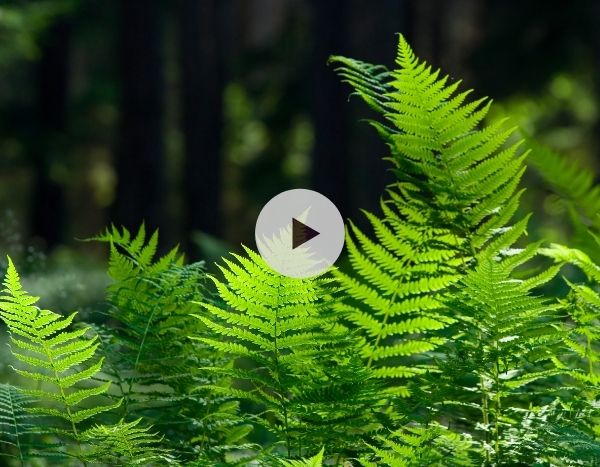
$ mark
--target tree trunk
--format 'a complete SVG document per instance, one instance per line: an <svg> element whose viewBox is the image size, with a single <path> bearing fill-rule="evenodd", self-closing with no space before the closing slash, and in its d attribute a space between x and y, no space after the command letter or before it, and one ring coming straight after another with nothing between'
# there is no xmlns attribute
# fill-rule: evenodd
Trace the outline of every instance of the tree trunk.
<svg viewBox="0 0 600 467"><path fill-rule="evenodd" d="M120 98L120 119L116 165L117 175L117 197L114 208L114 221L134 229L144 220L150 230L165 225L165 212L164 208L166 195L163 124L164 120L163 31L163 21L162 0L124 0L120 3L121 17L119 49L121 93Z"/></svg>
<svg viewBox="0 0 600 467"><path fill-rule="evenodd" d="M311 93L311 108L314 125L314 142L311 176L312 187L331 199L345 217L349 214L350 204L350 194L348 148L349 134L347 104L348 89L340 81L327 62L331 54L347 54L345 45L347 21L347 2L312 0L312 35L313 45L311 57L309 84Z"/></svg>
<svg viewBox="0 0 600 467"><path fill-rule="evenodd" d="M185 153L183 184L185 209L184 214L184 226L187 235L196 230L215 235L220 234L221 228L220 219L222 111L222 96L223 90L221 45L219 39L220 0L179 0L179 28L180 32L183 126Z"/></svg>
<svg viewBox="0 0 600 467"><path fill-rule="evenodd" d="M56 168L67 151L65 134L67 123L69 68L69 60L71 29L69 21L63 18L59 20L47 31L37 69L38 91L35 113L35 126L32 144L32 157L34 177L34 186L31 219L31 235L45 247L52 248L64 240L65 204L64 191L61 181L57 179Z"/></svg>

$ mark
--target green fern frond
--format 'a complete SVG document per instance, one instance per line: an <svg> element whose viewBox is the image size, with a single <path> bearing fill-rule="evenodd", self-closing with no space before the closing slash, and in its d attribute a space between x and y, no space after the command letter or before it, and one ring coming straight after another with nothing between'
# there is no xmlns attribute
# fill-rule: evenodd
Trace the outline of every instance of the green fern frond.
<svg viewBox="0 0 600 467"><path fill-rule="evenodd" d="M79 439L78 425L96 415L119 406L120 401L110 405L95 405L90 406L89 402L96 401L96 396L106 395L111 383L94 383L95 376L101 371L103 359L94 359L98 345L97 337L85 338L89 326L73 331L67 330L75 317L75 312L66 318L51 311L40 309L34 305L39 300L23 290L17 270L9 257L7 271L2 292L0 296L0 317L6 324L10 333L11 353L22 365L24 369L14 368L18 374L39 384L37 389L25 389L23 393L41 400L48 405L28 407L28 412L62 419L68 422L70 436Z"/></svg>
<svg viewBox="0 0 600 467"><path fill-rule="evenodd" d="M557 398L549 404L531 409L522 409L514 413L521 423L514 425L508 429L505 437L506 451L503 461L506 463L534 465L558 465L562 466L593 465L600 463L600 444L597 437L589 429L582 426L581 419L593 419L592 411L598 417L598 408L592 409L588 406L581 410L577 408L572 403L569 407Z"/></svg>
<svg viewBox="0 0 600 467"><path fill-rule="evenodd" d="M461 280L459 291L447 300L448 308L461 317L452 328L455 338L445 344L446 360L439 363L441 375L432 382L432 387L436 387L439 394L439 407L443 414L449 413L445 407L453 407L453 418L469 425L475 433L480 433L479 441L484 462L500 462L506 454L506 435L511 426L520 423L514 420L514 408L534 406L549 396L543 384L555 377L570 372L557 358L564 353L561 304L536 295L532 292L552 280L560 270L555 265L543 273L528 279L514 279L514 269L533 259L536 245L513 256L481 259L477 267Z"/></svg>
<svg viewBox="0 0 600 467"><path fill-rule="evenodd" d="M203 263L183 264L183 259L176 247L164 256L157 258L158 233L154 232L148 239L143 225L134 237L125 229L120 230L113 227L92 240L110 243L109 274L113 282L108 287L108 318L111 326L98 327L101 347L107 358L107 371L120 390L119 396L124 398L122 417L140 416L149 421L164 435L168 445L186 460L197 456L192 444L204 449L226 442L228 435L241 421L234 415L238 406L230 404L223 397L208 399L197 387L214 382L200 367L221 365L220 356L200 343L191 341L187 336L198 333L200 322L191 316L196 307L191 302L208 299ZM183 440L190 436L191 443Z"/></svg>
<svg viewBox="0 0 600 467"><path fill-rule="evenodd" d="M140 426L141 418L129 423L121 422L113 426L98 425L87 430L82 435L82 441L89 443L90 449L85 455L95 462L102 462L108 465L116 465L137 466L177 464L176 460L167 450L160 447L161 439L154 433L150 432L151 428Z"/></svg>
<svg viewBox="0 0 600 467"><path fill-rule="evenodd" d="M285 467L322 467L324 454L324 449L322 448L316 455L310 458L299 460L281 460L281 465Z"/></svg>
<svg viewBox="0 0 600 467"><path fill-rule="evenodd" d="M595 183L595 174L579 165L576 161L568 158L539 143L532 138L527 137L527 146L531 149L527 159L530 165L540 174L543 179L554 191L571 204L573 208L595 226L600 226L600 186Z"/></svg>
<svg viewBox="0 0 600 467"><path fill-rule="evenodd" d="M377 436L377 444L369 445L372 454L363 456L360 460L362 466L369 467L383 466L398 467L447 466L468 466L475 465L469 457L472 444L469 438L461 436L437 424L427 427L408 425L386 436Z"/></svg>
<svg viewBox="0 0 600 467"><path fill-rule="evenodd" d="M275 433L285 443L288 456L301 456L307 446L322 445L336 454L358 444L357 435L373 429L377 426L369 417L376 404L376 387L369 372L354 355L356 348L355 341L347 329L339 324L333 308L335 290L331 278L297 279L285 277L273 271L256 252L246 248L246 256L233 254L233 259L224 259L225 265L220 266L224 281L212 277L224 305L203 303L204 312L197 315L208 331L195 339L236 360L236 365L208 369L222 377L231 379L230 383L212 387L214 392L258 404L261 409L256 421Z"/></svg>
<svg viewBox="0 0 600 467"><path fill-rule="evenodd" d="M44 447L39 438L44 432L41 423L41 418L31 414L27 409L37 402L32 397L25 394L19 389L9 384L0 384L0 457L6 457L16 459L22 464L31 458L40 457Z"/></svg>
<svg viewBox="0 0 600 467"><path fill-rule="evenodd" d="M389 147L397 181L388 187L386 198L381 203L382 216L365 213L374 233L371 237L351 223L346 241L353 272L335 274L349 297L340 308L365 337L363 357L379 377L395 380L396 392L406 397L408 391L397 378L410 378L431 369L429 365L415 365L416 356L432 353L444 341L442 330L452 323L456 316L448 313L440 300L481 257L509 248L525 230L526 219L510 225L522 193L516 189L525 168L519 142L508 143L514 130L502 119L481 127L491 103L486 98L467 102L470 91L458 91L459 82L452 83L415 56L404 37L400 36L395 70L391 71L351 59L332 57L342 78L354 88L356 93L383 116L385 123L372 122Z"/></svg>
<svg viewBox="0 0 600 467"><path fill-rule="evenodd" d="M597 394L600 387L600 327L600 295L597 290L600 283L600 267L585 252L557 244L551 244L549 248L540 249L541 253L553 259L559 266L570 265L576 266L584 272L590 285L573 283L566 280L571 292L564 302L567 311L571 320L565 341L574 354L578 359L578 366L584 371L572 373L575 378L593 388L592 393ZM597 242L596 247L600 252L600 246Z"/></svg>

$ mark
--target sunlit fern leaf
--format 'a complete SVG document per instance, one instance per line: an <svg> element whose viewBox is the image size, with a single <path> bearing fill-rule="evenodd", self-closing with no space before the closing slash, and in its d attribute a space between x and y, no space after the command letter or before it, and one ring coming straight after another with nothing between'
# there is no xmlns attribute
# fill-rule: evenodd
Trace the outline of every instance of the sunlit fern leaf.
<svg viewBox="0 0 600 467"><path fill-rule="evenodd" d="M472 444L470 439L453 432L437 424L426 427L414 425L408 425L385 436L378 436L375 443L369 445L371 452L360 459L361 465L368 467L384 466L395 467L449 466L469 466L474 465L469 456Z"/></svg>
<svg viewBox="0 0 600 467"><path fill-rule="evenodd" d="M212 278L225 305L203 303L204 312L197 316L209 331L196 339L237 360L236 365L210 368L215 373L231 379L231 383L212 387L215 393L234 397L258 404L260 412L254 419L276 434L285 446L289 456L302 456L310 446L322 445L333 454L350 450L359 444L357 436L378 427L369 417L377 404L377 390L370 373L355 356L355 341L347 329L337 323L337 315L333 308L335 289L331 286L332 279L327 277L304 279L289 278L274 272L256 252L246 248L246 256L233 254L233 259L224 259L225 265L220 266L224 279Z"/></svg>
<svg viewBox="0 0 600 467"><path fill-rule="evenodd" d="M37 383L37 389L25 389L22 393L40 400L44 404L26 408L28 412L61 419L68 423L60 431L69 435L75 439L79 439L80 433L79 425L92 417L119 406L121 401L110 405L98 404L97 396L106 395L110 385L109 381L99 384L93 378L102 370L103 358L95 359L98 342L96 337L90 338L85 337L90 327L85 327L72 331L67 330L75 317L75 313L65 317L48 310L43 310L34 305L39 300L23 290L17 270L9 257L7 272L0 297L0 317L6 324L10 333L10 346L12 355L21 363L22 368L14 368L18 374Z"/></svg>
<svg viewBox="0 0 600 467"><path fill-rule="evenodd" d="M41 441L40 436L45 434L41 417L32 414L26 409L37 403L33 398L25 394L18 388L8 384L0 384L0 457L6 457L15 459L23 464L27 460L41 456L46 447Z"/></svg>
<svg viewBox="0 0 600 467"><path fill-rule="evenodd" d="M321 449L316 455L310 458L303 459L299 460L281 460L281 465L285 467L322 467L324 454L324 449Z"/></svg>
<svg viewBox="0 0 600 467"><path fill-rule="evenodd" d="M428 365L415 365L415 357L432 352L443 342L441 330L454 321L440 302L441 295L452 288L467 270L475 265L477 257L509 247L524 228L526 220L510 225L520 197L517 186L524 171L523 159L518 142L507 144L514 130L502 119L481 127L491 102L486 99L466 101L471 91L458 91L459 82L452 83L415 56L404 37L400 36L396 67L393 71L343 57L332 57L343 80L349 83L358 95L383 116L384 123L372 122L390 148L389 160L393 163L397 181L388 187L387 194L381 204L382 216L365 213L374 233L370 236L351 223L347 232L347 244L352 270L350 274L338 273L337 277L349 297L341 308L361 331L365 339L363 358L376 369L378 377L396 380L396 391L402 395L409 393L400 381L427 371Z"/></svg>
<svg viewBox="0 0 600 467"><path fill-rule="evenodd" d="M144 466L153 465L178 464L168 450L159 447L162 440L156 433L151 432L151 427L140 426L141 418L128 423L122 422L112 426L98 425L87 430L81 436L83 442L89 443L90 448L85 454L88 459L94 462L101 462L107 465Z"/></svg>
<svg viewBox="0 0 600 467"><path fill-rule="evenodd" d="M201 344L187 338L198 329L200 323L190 315L196 307L190 302L207 299L203 263L184 264L178 248L174 248L164 256L157 258L158 233L154 232L148 239L143 225L133 237L126 229L111 228L91 240L110 243L109 274L113 282L108 286L108 324L97 327L101 348L107 357L106 370L120 390L119 396L124 398L123 417L141 416L150 421L165 437L165 441L185 459L196 458L196 449L210 449L218 443L225 443L230 430L238 429L239 419L235 417L236 405L221 399L210 400L196 388L211 381L200 367L220 364L219 356Z"/></svg>
<svg viewBox="0 0 600 467"><path fill-rule="evenodd" d="M506 438L509 428L520 423L514 416L515 408L535 406L550 396L545 383L553 377L569 373L558 357L567 351L563 341L561 306L556 301L535 295L533 291L546 284L555 277L559 270L557 266L550 267L538 275L520 279L514 279L514 270L532 259L538 245L533 245L512 255L481 258L479 264L461 280L459 291L446 299L449 309L461 317L452 328L456 338L445 343L446 360L440 363L441 374L432 377L432 385L439 394L438 408L447 415L449 407L453 407L453 423L466 424L476 437L482 462L500 464L506 453Z"/></svg>

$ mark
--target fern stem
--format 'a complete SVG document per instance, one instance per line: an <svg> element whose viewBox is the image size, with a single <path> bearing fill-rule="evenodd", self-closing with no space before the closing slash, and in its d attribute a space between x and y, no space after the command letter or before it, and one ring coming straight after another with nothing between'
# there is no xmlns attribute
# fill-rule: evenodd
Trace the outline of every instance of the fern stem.
<svg viewBox="0 0 600 467"><path fill-rule="evenodd" d="M499 422L501 411L501 403L500 380L499 376L500 370L498 361L497 359L494 368L495 392L496 390L495 399L494 430L495 446L496 462L498 466L500 462L500 449ZM496 355L499 355L499 350L497 340L496 343Z"/></svg>
<svg viewBox="0 0 600 467"><path fill-rule="evenodd" d="M592 345L592 341L591 337L589 333L587 333L586 337L587 341L586 350L588 361L588 368L589 374L591 377L595 377L594 365L593 352Z"/></svg>
<svg viewBox="0 0 600 467"><path fill-rule="evenodd" d="M289 424L287 406L285 402L284 388L282 387L280 379L279 353L278 342L278 324L279 316L278 312L279 308L278 303L274 308L275 313L274 332L273 340L274 346L274 350L275 378L278 388L278 395L281 401L281 406L284 418L284 425L286 444L288 458L291 457L291 441L289 433ZM280 288L281 283L279 282L277 288ZM276 297L280 297L279 292Z"/></svg>
<svg viewBox="0 0 600 467"><path fill-rule="evenodd" d="M133 391L133 387L135 374L137 370L146 339L149 331L152 320L156 311L156 307L157 306L153 307L145 327L139 347L137 352L135 361L133 367L134 371L129 379L128 383L127 394L124 395L124 405L123 416L124 420L127 417L129 409L129 400Z"/></svg>

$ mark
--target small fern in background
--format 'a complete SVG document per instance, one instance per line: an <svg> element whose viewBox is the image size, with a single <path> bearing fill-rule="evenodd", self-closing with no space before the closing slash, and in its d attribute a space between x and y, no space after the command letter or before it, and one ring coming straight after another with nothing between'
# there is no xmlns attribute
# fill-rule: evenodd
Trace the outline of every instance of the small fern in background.
<svg viewBox="0 0 600 467"><path fill-rule="evenodd" d="M439 425L434 424L427 427L407 425L385 436L378 436L379 446L370 445L371 453L362 457L359 462L365 467L387 466L392 467L404 466L413 467L441 465L454 466L469 466L474 465L470 458L471 442L469 438L465 438Z"/></svg>
<svg viewBox="0 0 600 467"><path fill-rule="evenodd" d="M202 300L206 294L205 274L202 262L184 265L182 256L176 247L157 259L158 231L147 237L143 224L135 236L126 229L112 228L91 240L109 243L110 249L108 273L113 282L108 286L108 324L97 329L107 361L108 372L119 388L119 397L124 398L122 416L128 420L140 416L149 421L166 437L169 445L185 458L191 459L215 444L225 444L240 435L239 419L235 416L236 404L222 398L207 399L197 388L212 381L200 368L206 366L219 366L219 356L204 346L189 339L189 335L197 332L199 323L192 315L195 307L192 302Z"/></svg>
<svg viewBox="0 0 600 467"><path fill-rule="evenodd" d="M35 442L44 432L42 421L40 417L28 412L27 408L32 406L37 401L10 384L0 384L0 434L0 455L18 461L22 466L26 460L43 456L43 446Z"/></svg>
<svg viewBox="0 0 600 467"><path fill-rule="evenodd" d="M85 432L81 440L90 443L91 447L88 457L98 460L110 465L123 465L142 466L158 464L174 464L175 460L167 450L159 447L162 439L157 437L156 433L151 433L149 427L140 427L141 418L129 423L121 422L113 426L96 425Z"/></svg>

